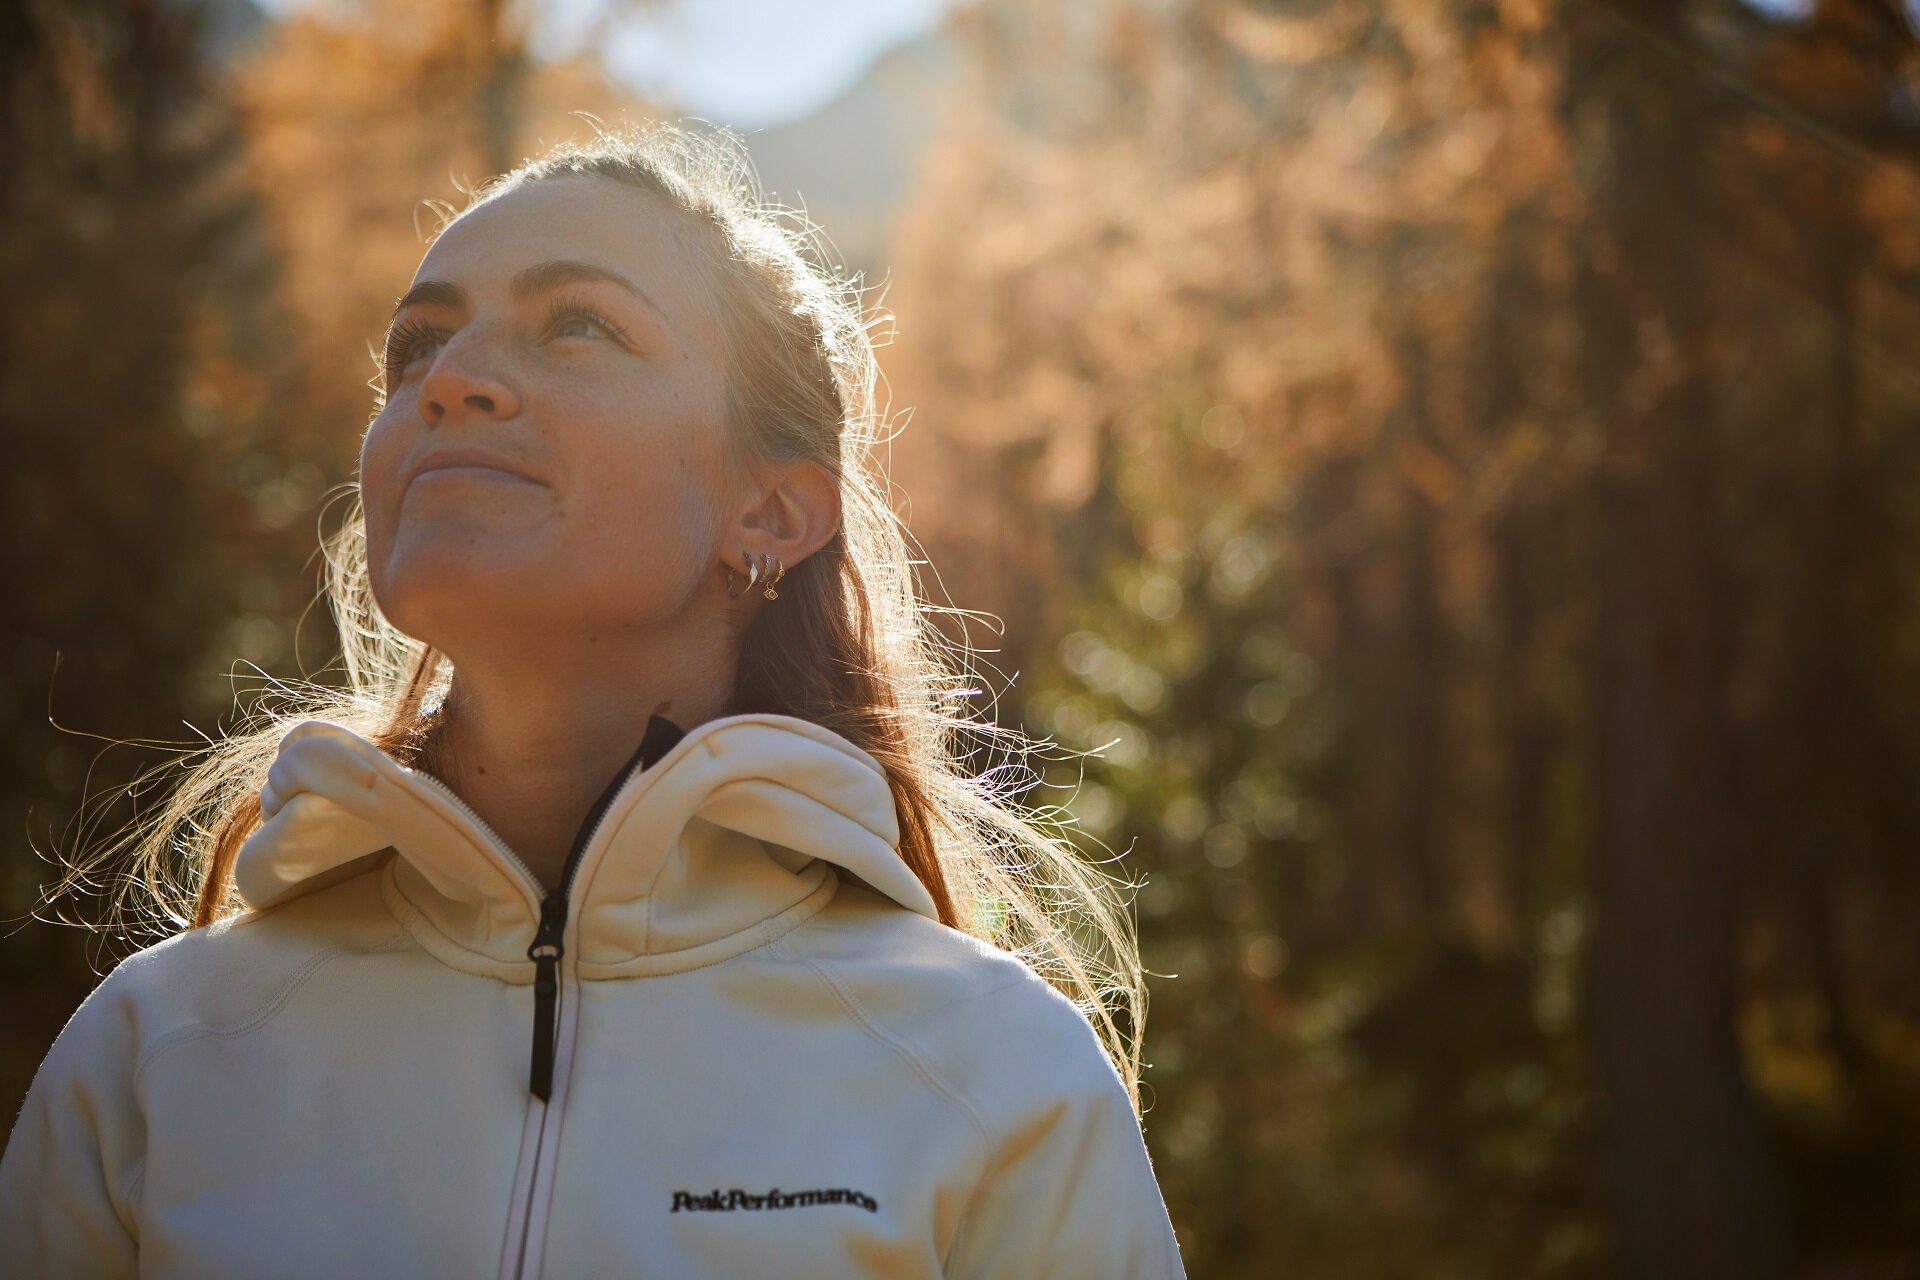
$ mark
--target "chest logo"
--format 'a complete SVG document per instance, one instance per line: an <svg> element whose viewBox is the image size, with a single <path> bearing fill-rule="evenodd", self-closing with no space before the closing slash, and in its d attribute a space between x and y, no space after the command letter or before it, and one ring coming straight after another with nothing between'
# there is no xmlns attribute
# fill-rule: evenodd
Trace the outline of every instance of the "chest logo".
<svg viewBox="0 0 1920 1280"><path fill-rule="evenodd" d="M723 1192L717 1189L704 1193L674 1190L671 1212L682 1212L787 1209L820 1205L847 1204L877 1213L877 1202L865 1193L845 1188L782 1192L776 1187L763 1194L750 1193L740 1187Z"/></svg>

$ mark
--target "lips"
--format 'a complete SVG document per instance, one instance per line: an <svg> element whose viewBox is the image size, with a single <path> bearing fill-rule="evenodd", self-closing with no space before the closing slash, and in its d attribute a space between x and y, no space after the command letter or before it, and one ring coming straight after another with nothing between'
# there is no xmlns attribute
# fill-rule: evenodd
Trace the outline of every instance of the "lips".
<svg viewBox="0 0 1920 1280"><path fill-rule="evenodd" d="M529 483L539 483L519 466L506 457L476 448L454 448L435 452L417 462L406 477L407 487L422 476L433 472L453 469L494 471Z"/></svg>

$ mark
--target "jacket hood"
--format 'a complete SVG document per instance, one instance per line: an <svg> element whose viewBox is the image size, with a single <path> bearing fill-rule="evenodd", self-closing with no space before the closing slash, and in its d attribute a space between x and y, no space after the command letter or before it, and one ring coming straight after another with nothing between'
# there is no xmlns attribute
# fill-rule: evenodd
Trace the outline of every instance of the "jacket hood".
<svg viewBox="0 0 1920 1280"><path fill-rule="evenodd" d="M939 920L931 895L898 854L899 822L884 770L873 757L831 730L787 715L749 714L714 719L691 729L650 765L637 758L610 789L598 823L589 822L567 890L566 950L578 957L581 977L620 977L696 968L770 941L823 907L840 880L849 874L904 908ZM422 944L456 968L530 982L529 942L540 924L544 888L516 855L444 783L400 763L356 731L326 720L308 720L286 733L260 794L263 823L238 850L234 872L236 892L249 907L268 908L356 873L391 849L381 884L387 903Z"/></svg>

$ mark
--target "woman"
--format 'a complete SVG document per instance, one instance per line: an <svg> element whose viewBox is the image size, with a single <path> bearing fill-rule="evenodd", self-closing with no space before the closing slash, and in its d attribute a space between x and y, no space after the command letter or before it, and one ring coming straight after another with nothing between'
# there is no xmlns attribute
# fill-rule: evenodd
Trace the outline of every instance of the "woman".
<svg viewBox="0 0 1920 1280"><path fill-rule="evenodd" d="M54 1276L741 1276L1168 1277L1182 1268L1136 1117L1141 978L1123 915L1098 878L954 760L955 699L914 591L906 545L870 467L877 369L855 291L812 262L807 239L761 199L732 137L663 126L559 149L487 185L434 239L392 320L378 410L362 443L359 504L328 556L349 688L305 691L299 711L219 746L141 839L150 873L184 840L198 870L190 928L119 964L75 1013L38 1072L0 1168L0 1253L14 1274Z"/></svg>

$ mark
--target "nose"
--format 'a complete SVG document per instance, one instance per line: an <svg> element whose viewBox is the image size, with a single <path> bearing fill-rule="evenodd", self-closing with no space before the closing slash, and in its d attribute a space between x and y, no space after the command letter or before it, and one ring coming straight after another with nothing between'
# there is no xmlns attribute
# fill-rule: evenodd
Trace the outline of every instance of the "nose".
<svg viewBox="0 0 1920 1280"><path fill-rule="evenodd" d="M422 383L418 403L421 416L431 426L440 426L450 413L475 415L500 421L516 416L520 410L520 399L509 378L501 374L499 357L488 355L483 335L470 325L449 338L438 357L434 359Z"/></svg>

